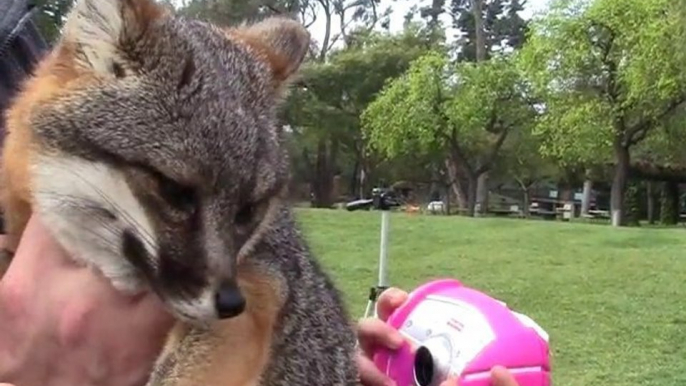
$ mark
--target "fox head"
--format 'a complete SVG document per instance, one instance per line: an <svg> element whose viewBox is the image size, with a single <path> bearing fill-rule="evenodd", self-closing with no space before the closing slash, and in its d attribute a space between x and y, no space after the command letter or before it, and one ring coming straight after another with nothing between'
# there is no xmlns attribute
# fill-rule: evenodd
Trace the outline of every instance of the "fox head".
<svg viewBox="0 0 686 386"><path fill-rule="evenodd" d="M223 28L177 16L151 0L77 0L67 17L60 40L37 74L48 86L35 90L44 93L28 121L36 145L32 152L32 190L35 209L69 252L94 264L122 290L136 290L144 282L162 298L176 316L192 323L240 315L246 304L236 279L236 261L249 253L271 221L288 178L288 163L276 122L276 109L286 86L295 75L309 47L309 34L298 22L283 18L270 18L254 24Z"/></svg>

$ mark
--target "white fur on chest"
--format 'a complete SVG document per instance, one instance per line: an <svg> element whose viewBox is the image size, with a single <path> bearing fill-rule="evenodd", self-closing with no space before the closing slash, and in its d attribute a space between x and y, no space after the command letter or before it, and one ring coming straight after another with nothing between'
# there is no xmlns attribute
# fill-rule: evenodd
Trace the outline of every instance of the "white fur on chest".
<svg viewBox="0 0 686 386"><path fill-rule="evenodd" d="M136 235L143 243L149 255L156 256L157 244L153 227L139 201L135 198L122 173L106 164L88 161L77 157L46 155L39 155L34 159L32 171L33 192L36 211L57 240L73 258L97 268L110 279L116 289L130 293L142 290L142 281L134 267L123 255L123 233L126 229ZM106 212L114 214L116 218L109 217Z"/></svg>

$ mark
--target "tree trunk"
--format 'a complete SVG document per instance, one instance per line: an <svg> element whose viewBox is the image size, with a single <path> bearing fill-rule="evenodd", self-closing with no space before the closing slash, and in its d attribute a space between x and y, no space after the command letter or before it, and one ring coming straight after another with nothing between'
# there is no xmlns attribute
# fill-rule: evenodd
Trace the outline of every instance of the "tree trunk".
<svg viewBox="0 0 686 386"><path fill-rule="evenodd" d="M557 200L560 202L564 202L571 201L573 197L573 190L569 183L567 181L563 181L559 183L558 184L558 193Z"/></svg>
<svg viewBox="0 0 686 386"><path fill-rule="evenodd" d="M484 171L477 179L476 201L478 205L478 209L476 214L481 215L485 215L488 211L488 200L489 192L488 185L489 173Z"/></svg>
<svg viewBox="0 0 686 386"><path fill-rule="evenodd" d="M366 164L362 163L359 172L358 194L360 198L364 198L365 197L365 193L367 190L366 181L367 183L367 175L365 165Z"/></svg>
<svg viewBox="0 0 686 386"><path fill-rule="evenodd" d="M445 203L445 213L446 215L450 215L451 211L451 193L449 185L445 190L446 190Z"/></svg>
<svg viewBox="0 0 686 386"><path fill-rule="evenodd" d="M467 208L466 214L470 217L474 217L475 213L476 200L477 196L478 177L471 173L468 175L467 192Z"/></svg>
<svg viewBox="0 0 686 386"><path fill-rule="evenodd" d="M628 147L623 145L618 137L615 141L614 148L616 165L611 189L611 214L612 226L617 227L625 225L624 212L623 214L624 202L624 193L626 189L627 180L630 163L630 155Z"/></svg>
<svg viewBox="0 0 686 386"><path fill-rule="evenodd" d="M679 187L677 183L673 182L667 182L663 184L661 212L661 222L665 225L675 225L678 223L680 210L679 205Z"/></svg>
<svg viewBox="0 0 686 386"><path fill-rule="evenodd" d="M355 197L359 190L359 185L360 165L359 158L355 160L353 167L353 171L351 175L349 190L349 194L354 197L359 199L363 197Z"/></svg>
<svg viewBox="0 0 686 386"><path fill-rule="evenodd" d="M656 219L655 206L655 195L654 182L650 181L646 181L646 186L647 208L647 215L649 225L654 225Z"/></svg>
<svg viewBox="0 0 686 386"><path fill-rule="evenodd" d="M332 146L330 150L325 139L320 139L317 145L316 165L311 184L314 195L312 205L317 208L328 208L332 207L333 203L332 193L334 172L332 162L336 155L336 147Z"/></svg>
<svg viewBox="0 0 686 386"><path fill-rule="evenodd" d="M640 226L640 190L637 182L635 180L628 183L625 191L624 198L624 208L623 215L625 224L629 226Z"/></svg>
<svg viewBox="0 0 686 386"><path fill-rule="evenodd" d="M455 195L458 207L462 211L466 211L469 205L468 200L468 187L465 187L463 183L458 179L452 183L453 192Z"/></svg>
<svg viewBox="0 0 686 386"><path fill-rule="evenodd" d="M530 190L530 186L528 186L523 188L523 206L522 210L523 216L528 218L530 215L530 198L531 194Z"/></svg>
<svg viewBox="0 0 686 386"><path fill-rule="evenodd" d="M590 208L591 197L593 181L587 178L584 182L583 188L581 208L581 215L588 215Z"/></svg>
<svg viewBox="0 0 686 386"><path fill-rule="evenodd" d="M440 174L435 165L431 165L431 181L429 185L429 192L430 196L429 201L441 200L442 193L441 193L443 185L440 180Z"/></svg>
<svg viewBox="0 0 686 386"><path fill-rule="evenodd" d="M530 213L529 209L530 205L531 187L533 186L533 183L527 183L528 181L516 178L516 180L520 187L522 191L523 195L523 203L522 213L524 217L529 217Z"/></svg>
<svg viewBox="0 0 686 386"><path fill-rule="evenodd" d="M481 62L486 60L486 47L484 26L483 19L483 0L471 0L472 12L474 17L475 27L476 60L477 62Z"/></svg>
<svg viewBox="0 0 686 386"><path fill-rule="evenodd" d="M461 177L458 171L458 167L455 162L449 159L445 161L448 172L448 176L451 183L450 184L456 197L457 204L460 210L466 210L468 205L467 200L467 195L460 178Z"/></svg>

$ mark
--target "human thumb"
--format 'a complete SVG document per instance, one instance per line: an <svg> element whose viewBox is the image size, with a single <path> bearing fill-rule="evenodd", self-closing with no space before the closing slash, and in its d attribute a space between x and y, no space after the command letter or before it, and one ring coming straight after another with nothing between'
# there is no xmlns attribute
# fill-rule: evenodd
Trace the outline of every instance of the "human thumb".
<svg viewBox="0 0 686 386"><path fill-rule="evenodd" d="M519 386L512 374L508 370L503 367L499 366L495 366L491 372L491 377L493 381L491 386Z"/></svg>

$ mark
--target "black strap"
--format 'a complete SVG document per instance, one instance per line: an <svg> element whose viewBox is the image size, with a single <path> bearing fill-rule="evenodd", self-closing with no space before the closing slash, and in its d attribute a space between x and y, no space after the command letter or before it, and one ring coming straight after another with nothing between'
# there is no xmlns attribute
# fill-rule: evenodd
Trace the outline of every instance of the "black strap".
<svg viewBox="0 0 686 386"><path fill-rule="evenodd" d="M0 57L6 55L14 40L21 32L26 24L30 22L33 15L37 9L34 4L29 3L28 0L4 0L0 2ZM43 46L45 42L41 39L37 43Z"/></svg>
<svg viewBox="0 0 686 386"><path fill-rule="evenodd" d="M7 85L14 85L22 80L33 68L38 60L48 48L46 41L42 37L32 19L39 9L31 2L34 0L0 0L0 65L4 71L0 73L1 81Z"/></svg>
<svg viewBox="0 0 686 386"><path fill-rule="evenodd" d="M48 45L41 35L37 27L34 23L33 18L38 9L30 0L0 0L0 144L5 137L5 111L10 101L16 94L20 85L33 70L36 64L48 49ZM4 233L4 223L0 212L0 234Z"/></svg>
<svg viewBox="0 0 686 386"><path fill-rule="evenodd" d="M33 70L36 64L47 50L48 46L34 23L33 18L38 9L28 0L0 0L0 113L3 113L8 101L14 94L21 83ZM0 118L0 127L3 124Z"/></svg>

